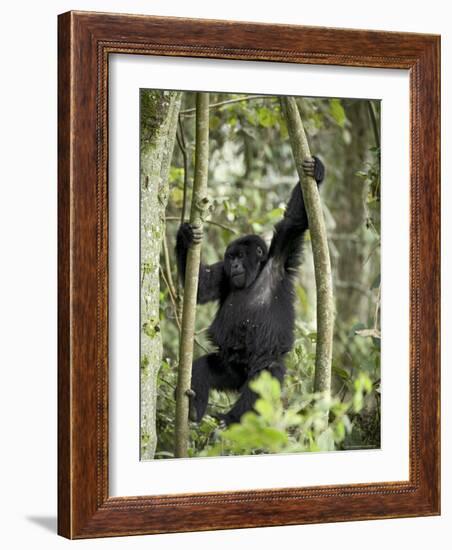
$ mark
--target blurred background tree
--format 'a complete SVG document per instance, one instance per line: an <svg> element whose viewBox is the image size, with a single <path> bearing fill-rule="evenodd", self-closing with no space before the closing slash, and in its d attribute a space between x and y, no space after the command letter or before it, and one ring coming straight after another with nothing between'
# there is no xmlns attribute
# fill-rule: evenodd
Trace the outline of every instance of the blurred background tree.
<svg viewBox="0 0 452 550"><path fill-rule="evenodd" d="M307 242L296 288L297 300L296 344L286 360L287 374L281 394L284 413L275 413L273 418L285 418L278 423L269 422L268 416L249 413L239 426L247 428L239 444L235 443L237 427L221 432L212 416L207 415L200 425L191 425L189 456L229 454L380 447L380 154L379 145L380 103L374 100L298 98L297 101L313 154L320 156L326 167L326 178L321 192L328 233L336 306L333 358L332 401L326 405L313 391L316 335L315 331L316 307L315 285L311 250ZM230 241L240 234L255 233L270 241L274 224L280 219L297 177L285 122L281 114L278 98L273 96L210 93L210 134L209 189L213 206L206 226L202 254L205 264L217 261ZM169 198L166 210L166 231L161 256L160 324L163 343L163 355L157 382L157 458L173 457L175 405L174 393L178 360L178 302L177 278L173 250L184 201L184 185L191 186L193 177L195 93L185 92L183 96L175 146L169 174ZM205 332L216 311L215 303L197 307L195 357L211 349ZM209 413L220 412L231 406L237 396L214 392L210 397ZM261 399L271 405L275 390L265 378L258 388ZM326 407L330 407L330 425L327 432L318 432L316 419ZM256 423L263 423L280 443L268 443ZM251 426L255 426L254 437L250 437Z"/></svg>

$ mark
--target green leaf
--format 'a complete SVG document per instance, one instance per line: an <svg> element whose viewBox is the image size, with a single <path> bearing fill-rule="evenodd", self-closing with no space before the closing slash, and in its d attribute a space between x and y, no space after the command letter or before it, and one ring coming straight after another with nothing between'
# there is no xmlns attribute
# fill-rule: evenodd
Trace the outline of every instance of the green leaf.
<svg viewBox="0 0 452 550"><path fill-rule="evenodd" d="M264 446L272 448L276 450L278 448L286 443L288 439L288 437L286 433L276 429L272 427L267 427L262 431L261 438Z"/></svg>
<svg viewBox="0 0 452 550"><path fill-rule="evenodd" d="M221 123L221 119L218 116L214 115L210 115L209 126L210 130L214 131L219 127Z"/></svg>
<svg viewBox="0 0 452 550"><path fill-rule="evenodd" d="M335 428L335 432L334 436L336 441L341 441L344 439L345 435L345 427L343 423L341 422L340 422L336 424Z"/></svg>
<svg viewBox="0 0 452 550"><path fill-rule="evenodd" d="M285 140L288 138L288 132L287 125L285 121L285 119L281 119L279 124L280 130L280 134L282 139Z"/></svg>
<svg viewBox="0 0 452 550"><path fill-rule="evenodd" d="M267 217L269 221L276 220L274 219L279 219L283 214L284 213L284 209L282 208L276 208L267 213Z"/></svg>
<svg viewBox="0 0 452 550"><path fill-rule="evenodd" d="M175 206L179 207L182 205L183 199L183 190L176 187L173 187L170 194L170 199L175 205Z"/></svg>
<svg viewBox="0 0 452 550"><path fill-rule="evenodd" d="M170 168L169 180L171 183L182 184L184 175L184 170L185 169L172 166Z"/></svg>
<svg viewBox="0 0 452 550"><path fill-rule="evenodd" d="M254 407L257 413L261 415L264 419L271 421L274 416L274 409L269 401L267 401L263 399L258 399L256 402Z"/></svg>
<svg viewBox="0 0 452 550"><path fill-rule="evenodd" d="M301 285L297 285L295 290L299 301L304 309L307 310L309 306L308 296L306 290Z"/></svg>
<svg viewBox="0 0 452 550"><path fill-rule="evenodd" d="M273 401L279 400L281 395L281 389L279 381L276 378L272 377L270 373L264 370L257 379L253 380L250 384L251 389L260 395L264 400Z"/></svg>
<svg viewBox="0 0 452 550"><path fill-rule="evenodd" d="M271 111L266 107L262 107L258 109L258 120L260 125L266 128L268 128L274 125L275 121L275 117Z"/></svg>
<svg viewBox="0 0 452 550"><path fill-rule="evenodd" d="M333 370L335 374L339 376L342 380L347 381L350 379L350 374L344 369L337 366L333 366Z"/></svg>
<svg viewBox="0 0 452 550"><path fill-rule="evenodd" d="M345 111L341 103L341 99L330 99L330 111L332 116L340 127L344 127L346 119Z"/></svg>

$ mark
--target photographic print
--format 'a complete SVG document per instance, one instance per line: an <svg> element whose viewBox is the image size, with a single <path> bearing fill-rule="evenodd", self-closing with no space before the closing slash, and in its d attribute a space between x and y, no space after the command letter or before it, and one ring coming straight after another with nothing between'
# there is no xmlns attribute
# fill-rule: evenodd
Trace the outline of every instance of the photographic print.
<svg viewBox="0 0 452 550"><path fill-rule="evenodd" d="M239 93L186 92L140 89L141 250L141 460L323 451L345 451L380 448L380 101L367 99L288 97Z"/></svg>
<svg viewBox="0 0 452 550"><path fill-rule="evenodd" d="M58 532L67 539L436 515L440 513L440 308L440 109L440 37L436 35L79 12L59 15L58 110ZM380 171L385 182L381 200Z"/></svg>

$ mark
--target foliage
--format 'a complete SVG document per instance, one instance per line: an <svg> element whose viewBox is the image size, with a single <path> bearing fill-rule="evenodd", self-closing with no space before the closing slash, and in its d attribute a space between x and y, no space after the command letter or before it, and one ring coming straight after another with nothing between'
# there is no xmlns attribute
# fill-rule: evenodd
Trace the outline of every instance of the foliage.
<svg viewBox="0 0 452 550"><path fill-rule="evenodd" d="M306 451L332 451L344 440L346 433L351 431L351 424L346 412L351 406L336 399L328 399L320 394L303 394L287 408L283 406L280 383L265 371L250 386L259 396L255 406L255 412L249 412L244 415L240 424L234 424L219 434L219 441L206 451L202 452L202 456L255 454L270 453L290 453ZM325 429L324 416L329 411L330 417L329 425Z"/></svg>

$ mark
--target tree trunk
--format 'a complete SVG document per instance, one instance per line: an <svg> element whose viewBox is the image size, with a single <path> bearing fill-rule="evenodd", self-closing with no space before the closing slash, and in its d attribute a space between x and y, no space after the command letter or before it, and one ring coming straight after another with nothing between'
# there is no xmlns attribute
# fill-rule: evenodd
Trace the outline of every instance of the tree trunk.
<svg viewBox="0 0 452 550"><path fill-rule="evenodd" d="M282 97L281 101L283 110L285 113L292 150L301 185L308 218L314 262L317 297L317 338L314 391L323 393L329 396L331 385L331 367L334 320L334 309L330 258L325 225L319 192L314 178L304 176L302 165L303 160L311 157L308 143L295 98L291 97Z"/></svg>
<svg viewBox="0 0 452 550"><path fill-rule="evenodd" d="M165 229L165 213L169 192L168 177L173 150L182 93L150 90L141 90L140 101L140 140L141 220L141 367L140 371L141 425L141 460L148 460L154 457L157 442L156 421L157 377L162 357L162 343L159 316L159 299L160 295L159 272L161 244Z"/></svg>
<svg viewBox="0 0 452 550"><path fill-rule="evenodd" d="M338 251L337 272L337 280L344 286L338 286L336 290L336 304L342 323L354 323L359 321L368 322L363 317L362 311L367 309L366 296L358 289L348 283L366 281L366 271L370 266L364 264L368 252L363 246L362 234L365 230L367 184L356 174L365 168L370 140L369 135L369 121L366 105L361 101L353 101L349 104L345 103L345 108L350 125L350 142L345 149L345 159L343 180L336 185L334 198L331 202L336 221L336 232L351 237L335 242ZM357 236L359 240L353 239L353 235Z"/></svg>
<svg viewBox="0 0 452 550"><path fill-rule="evenodd" d="M178 377L176 398L175 457L186 457L188 450L189 427L188 423L189 403L189 392L191 385L191 376L198 282L201 248L201 242L192 245L188 252L185 278L180 347ZM208 203L206 195L207 189L209 150L209 93L198 93L196 101L196 133L195 168L190 218L190 224L203 228L203 215Z"/></svg>

